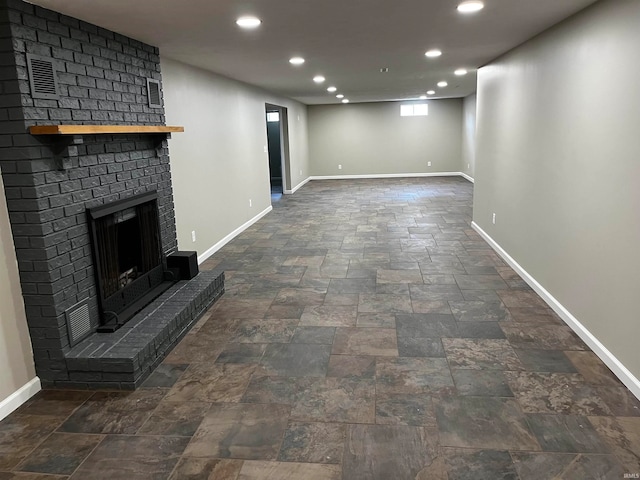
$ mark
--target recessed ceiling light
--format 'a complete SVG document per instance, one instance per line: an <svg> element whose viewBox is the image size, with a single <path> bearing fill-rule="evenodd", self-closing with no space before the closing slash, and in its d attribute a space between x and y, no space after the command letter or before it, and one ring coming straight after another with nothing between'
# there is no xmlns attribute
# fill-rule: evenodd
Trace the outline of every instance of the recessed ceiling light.
<svg viewBox="0 0 640 480"><path fill-rule="evenodd" d="M347 104L345 103L349 103L349 99L344 98L343 100L342 98L342 103Z"/></svg>
<svg viewBox="0 0 640 480"><path fill-rule="evenodd" d="M384 68L380 68L380 72L383 73L387 73L389 72L389 68L387 67L382 67Z"/></svg>
<svg viewBox="0 0 640 480"><path fill-rule="evenodd" d="M467 0L462 2L458 5L457 10L461 13L473 13L482 10L484 7L484 3L479 0Z"/></svg>
<svg viewBox="0 0 640 480"><path fill-rule="evenodd" d="M236 22L237 25L243 28L250 29L256 28L257 27L262 23L260 19L256 17L252 16L244 16L237 19Z"/></svg>
<svg viewBox="0 0 640 480"><path fill-rule="evenodd" d="M438 57L442 55L442 51L441 51L437 49L433 49L426 52L425 55L426 56L430 58L434 58Z"/></svg>
<svg viewBox="0 0 640 480"><path fill-rule="evenodd" d="M340 99L344 98L344 95L342 94L338 94L337 93L336 98Z"/></svg>
<svg viewBox="0 0 640 480"><path fill-rule="evenodd" d="M324 76L320 75L318 75L314 77L313 80L315 83L322 83L326 80Z"/></svg>
<svg viewBox="0 0 640 480"><path fill-rule="evenodd" d="M426 92L428 93L426 94L430 95L434 95L436 92L434 90L430 90Z"/></svg>
<svg viewBox="0 0 640 480"><path fill-rule="evenodd" d="M333 86L329 86L327 89L328 92L333 93L337 91L337 87Z"/></svg>
<svg viewBox="0 0 640 480"><path fill-rule="evenodd" d="M427 98L427 96L426 95L422 95L418 98L422 100L428 99Z"/></svg>
<svg viewBox="0 0 640 480"><path fill-rule="evenodd" d="M469 72L465 69L462 68L460 69L455 70L455 75L459 76L463 76L467 74Z"/></svg>
<svg viewBox="0 0 640 480"><path fill-rule="evenodd" d="M293 65L302 65L305 61L305 59L301 57L294 57L289 60L289 62Z"/></svg>
<svg viewBox="0 0 640 480"><path fill-rule="evenodd" d="M437 83L437 86L442 88L448 86L448 83L445 81L441 81Z"/></svg>

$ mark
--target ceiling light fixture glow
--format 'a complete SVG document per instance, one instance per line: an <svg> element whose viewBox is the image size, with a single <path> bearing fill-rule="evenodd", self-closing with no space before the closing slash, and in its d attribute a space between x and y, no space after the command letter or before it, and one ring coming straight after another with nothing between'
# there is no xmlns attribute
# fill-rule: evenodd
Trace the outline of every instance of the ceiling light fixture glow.
<svg viewBox="0 0 640 480"><path fill-rule="evenodd" d="M426 95L422 95L418 98L421 100L426 100L427 98L427 96Z"/></svg>
<svg viewBox="0 0 640 480"><path fill-rule="evenodd" d="M454 72L456 76L463 76L467 74L469 72L465 69L462 68L455 70L455 72Z"/></svg>
<svg viewBox="0 0 640 480"><path fill-rule="evenodd" d="M442 55L442 51L437 49L433 49L426 52L425 55L426 56L430 58L434 58L438 57Z"/></svg>
<svg viewBox="0 0 640 480"><path fill-rule="evenodd" d="M342 94L338 94L337 93L336 98L340 99L344 98L344 95Z"/></svg>
<svg viewBox="0 0 640 480"><path fill-rule="evenodd" d="M445 81L441 81L437 83L437 86L441 88L447 87L448 85L449 84Z"/></svg>
<svg viewBox="0 0 640 480"><path fill-rule="evenodd" d="M244 16L236 19L236 24L242 28L251 29L256 28L261 25L262 21L258 18L253 16Z"/></svg>
<svg viewBox="0 0 640 480"><path fill-rule="evenodd" d="M319 84L324 82L326 80L324 76L320 75L316 75L313 79L314 82Z"/></svg>
<svg viewBox="0 0 640 480"><path fill-rule="evenodd" d="M433 90L429 90L428 92L427 90L427 95L434 95L436 92Z"/></svg>
<svg viewBox="0 0 640 480"><path fill-rule="evenodd" d="M333 93L337 91L337 87L333 86L329 86L327 89L328 92Z"/></svg>
<svg viewBox="0 0 640 480"><path fill-rule="evenodd" d="M304 64L305 60L304 58L300 57L294 57L289 60L289 62L293 65L294 65L298 66Z"/></svg>
<svg viewBox="0 0 640 480"><path fill-rule="evenodd" d="M461 13L474 13L479 11L484 8L484 3L479 0L467 0L462 2L458 5L457 10Z"/></svg>
<svg viewBox="0 0 640 480"><path fill-rule="evenodd" d="M343 100L342 98L342 103L346 104L349 103L349 99L344 98Z"/></svg>

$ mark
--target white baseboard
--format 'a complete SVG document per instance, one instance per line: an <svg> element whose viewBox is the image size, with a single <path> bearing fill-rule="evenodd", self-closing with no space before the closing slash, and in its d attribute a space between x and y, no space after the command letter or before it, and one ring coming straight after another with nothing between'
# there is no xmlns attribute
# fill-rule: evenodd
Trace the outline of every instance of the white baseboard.
<svg viewBox="0 0 640 480"><path fill-rule="evenodd" d="M467 180L472 183L474 183L474 178L463 172L460 172L460 174L458 174Z"/></svg>
<svg viewBox="0 0 640 480"><path fill-rule="evenodd" d="M312 179L312 177L308 177L292 189L290 190L284 190L284 194L292 194L294 193L303 186L307 183Z"/></svg>
<svg viewBox="0 0 640 480"><path fill-rule="evenodd" d="M41 383L39 378L35 377L20 388L4 400L0 402L0 420L2 420L18 408L33 396L41 390Z"/></svg>
<svg viewBox="0 0 640 480"><path fill-rule="evenodd" d="M543 287L496 242L480 227L473 221L472 226L483 238L525 281L563 320L593 351L610 369L631 392L640 400L640 380L633 375L611 352L554 297Z"/></svg>
<svg viewBox="0 0 640 480"><path fill-rule="evenodd" d="M323 180L346 179L366 179L389 178L427 177L459 176L464 175L460 172L434 172L432 173L405 173L383 174L374 174L352 175L341 175L319 176L311 176L310 180Z"/></svg>
<svg viewBox="0 0 640 480"><path fill-rule="evenodd" d="M198 264L202 264L207 259L237 236L255 223L270 212L271 212L273 208L271 205L248 221L227 235L222 239L204 252L198 256Z"/></svg>

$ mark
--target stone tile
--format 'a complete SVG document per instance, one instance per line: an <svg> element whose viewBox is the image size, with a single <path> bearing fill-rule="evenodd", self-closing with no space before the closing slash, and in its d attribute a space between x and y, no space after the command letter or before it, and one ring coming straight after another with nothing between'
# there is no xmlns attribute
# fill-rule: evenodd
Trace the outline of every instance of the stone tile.
<svg viewBox="0 0 640 480"><path fill-rule="evenodd" d="M342 306L353 306L358 304L358 294L339 294L327 293L324 300L323 305Z"/></svg>
<svg viewBox="0 0 640 480"><path fill-rule="evenodd" d="M256 298L242 299L235 297L227 298L223 297L213 306L210 321L214 321L221 318L240 319L252 319L264 317L272 303L272 299L254 299ZM287 302L276 302L278 303L295 304Z"/></svg>
<svg viewBox="0 0 640 480"><path fill-rule="evenodd" d="M266 344L242 343L237 344L227 344L218 356L215 362L217 364L259 364L267 346Z"/></svg>
<svg viewBox="0 0 640 480"><path fill-rule="evenodd" d="M184 453L185 457L203 457L275 460L287 425L290 407L282 405L236 404L214 404L204 418Z"/></svg>
<svg viewBox="0 0 640 480"><path fill-rule="evenodd" d="M498 290L497 293L506 307L510 308L513 307L519 308L528 307L547 309L548 305L533 291L528 291L506 289L502 290Z"/></svg>
<svg viewBox="0 0 640 480"><path fill-rule="evenodd" d="M333 345L332 355L352 355L357 356L361 355L380 356L398 356L398 349L395 329L367 328L366 329L354 327L355 328L337 328Z"/></svg>
<svg viewBox="0 0 640 480"><path fill-rule="evenodd" d="M52 475L48 474L44 474L25 472L4 472L0 471L0 480L68 480L69 476Z"/></svg>
<svg viewBox="0 0 640 480"><path fill-rule="evenodd" d="M66 417L62 416L30 415L14 414L6 418L0 422L0 471L12 469L16 466L30 453L51 433L63 422Z"/></svg>
<svg viewBox="0 0 640 480"><path fill-rule="evenodd" d="M471 480L475 479L508 480L519 480L511 456L508 451L494 450L474 450L450 448L443 448L443 453L445 457L448 468L448 480Z"/></svg>
<svg viewBox="0 0 640 480"><path fill-rule="evenodd" d="M294 334L290 343L316 344L327 345L333 344L336 328L332 327L302 326L295 329Z"/></svg>
<svg viewBox="0 0 640 480"><path fill-rule="evenodd" d="M341 464L345 440L345 425L341 424L321 423L312 423L290 422L285 433L283 442L277 461L288 462L313 463Z"/></svg>
<svg viewBox="0 0 640 480"><path fill-rule="evenodd" d="M620 387L621 383L596 354L590 351L569 351L565 353L577 370L585 379L590 384L599 386L616 387Z"/></svg>
<svg viewBox="0 0 640 480"><path fill-rule="evenodd" d="M63 475L71 475L76 469L102 440L104 437L97 435L65 434L64 433L53 433L42 442L19 466L18 470L26 472L34 472Z"/></svg>
<svg viewBox="0 0 640 480"><path fill-rule="evenodd" d="M395 425L351 425L348 430L343 463L343 478L351 480L371 480L412 479L417 478L419 473L431 464L436 456L433 438L429 438L427 431L420 427Z"/></svg>
<svg viewBox="0 0 640 480"><path fill-rule="evenodd" d="M453 368L451 371L459 395L472 396L512 397L513 395L508 385L504 372L499 370L485 370L457 369Z"/></svg>
<svg viewBox="0 0 640 480"><path fill-rule="evenodd" d="M160 404L142 427L137 431L138 435L158 435L181 436L191 436L194 434L211 405L210 403L196 402L177 402L163 401Z"/></svg>
<svg viewBox="0 0 640 480"><path fill-rule="evenodd" d="M300 392L291 412L291 419L306 422L333 422L356 423L375 423L375 383L371 380L361 380L357 379L328 377L315 380L305 391Z"/></svg>
<svg viewBox="0 0 640 480"><path fill-rule="evenodd" d="M310 386L314 379L310 377L281 377L258 375L254 374L241 400L242 403L265 403L289 405L293 405L301 393L305 391Z"/></svg>
<svg viewBox="0 0 640 480"><path fill-rule="evenodd" d="M507 337L507 338L514 348L527 349L569 350L583 350L588 349L569 327L564 326L550 325L526 326L519 324L503 325L501 326Z"/></svg>
<svg viewBox="0 0 640 480"><path fill-rule="evenodd" d="M157 387L168 388L172 387L184 372L188 366L187 364L170 364L164 363L159 365L143 384L141 388L155 388Z"/></svg>
<svg viewBox="0 0 640 480"><path fill-rule="evenodd" d="M326 292L319 292L312 288L282 288L273 302L274 305L297 305L301 306L320 305L323 303Z"/></svg>
<svg viewBox="0 0 640 480"><path fill-rule="evenodd" d="M245 319L237 322L230 337L229 341L237 343L288 343L291 339L295 329L300 320L296 319Z"/></svg>
<svg viewBox="0 0 640 480"><path fill-rule="evenodd" d="M359 379L375 379L375 357L367 356L331 355L327 373L327 377Z"/></svg>
<svg viewBox="0 0 640 480"><path fill-rule="evenodd" d="M358 309L358 313L410 313L413 311L410 299L408 295L387 294L360 294Z"/></svg>
<svg viewBox="0 0 640 480"><path fill-rule="evenodd" d="M516 401L506 398L462 396L464 397L446 397L434 399L436 416L440 434L440 443L444 446L471 448L507 450L525 450L536 451L541 449L527 424L525 418Z"/></svg>
<svg viewBox="0 0 640 480"><path fill-rule="evenodd" d="M593 416L588 418L590 422L603 440L606 442L610 450L620 461L626 472L631 473L636 472L640 472L640 418L636 417L613 417Z"/></svg>
<svg viewBox="0 0 640 480"><path fill-rule="evenodd" d="M440 338L430 338L398 337L398 348L399 356L404 357L445 357L444 349Z"/></svg>
<svg viewBox="0 0 640 480"><path fill-rule="evenodd" d="M446 300L434 301L416 299L412 299L411 301L414 313L435 314L444 314L451 315L451 310L447 301Z"/></svg>
<svg viewBox="0 0 640 480"><path fill-rule="evenodd" d="M508 288L508 286L500 276L496 274L492 275L468 275L456 274L454 275L456 282L461 290L475 290L484 289L495 290Z"/></svg>
<svg viewBox="0 0 640 480"><path fill-rule="evenodd" d="M507 340L491 339L473 339L443 338L442 340L446 355L452 368L476 369L481 370L523 370L523 367L515 352Z"/></svg>
<svg viewBox="0 0 640 480"><path fill-rule="evenodd" d="M423 279L420 270L393 270L377 269L377 276L376 280L377 284L423 284Z"/></svg>
<svg viewBox="0 0 640 480"><path fill-rule="evenodd" d="M432 302L439 301L450 301L461 300L463 299L461 291L457 285L410 285L410 293L412 301L417 300L428 301Z"/></svg>
<svg viewBox="0 0 640 480"><path fill-rule="evenodd" d="M297 480L301 479L308 480L341 480L341 468L337 465L281 462L249 461L245 461L243 465L237 480Z"/></svg>
<svg viewBox="0 0 640 480"><path fill-rule="evenodd" d="M167 356L163 362L164 364L185 365L193 363L210 363L215 361L219 354L225 347L224 339L228 338L228 334L224 333L219 336L209 333L206 324L196 333L186 335L182 340Z"/></svg>
<svg viewBox="0 0 640 480"><path fill-rule="evenodd" d="M300 319L303 313L304 309L304 305L271 305L264 315L264 318L269 319Z"/></svg>
<svg viewBox="0 0 640 480"><path fill-rule="evenodd" d="M446 359L438 358L377 358L376 363L376 392L382 394L439 394L452 392L454 388L453 380Z"/></svg>
<svg viewBox="0 0 640 480"><path fill-rule="evenodd" d="M375 278L347 278L345 279L331 279L328 290L328 294L350 294L371 293L375 293L376 283Z"/></svg>
<svg viewBox="0 0 640 480"><path fill-rule="evenodd" d="M598 480L623 478L625 472L613 455L555 454L544 453L540 454L513 452L512 457L521 480L545 480L550 478L566 480Z"/></svg>
<svg viewBox="0 0 640 480"><path fill-rule="evenodd" d="M135 434L152 413L165 395L166 390L154 389L143 389L133 392L97 392L69 417L58 430L69 433Z"/></svg>
<svg viewBox="0 0 640 480"><path fill-rule="evenodd" d="M583 377L578 374L556 373L510 372L506 372L507 380L512 391L524 411L528 413L549 413L583 415L612 415L611 410L596 390L585 382Z"/></svg>
<svg viewBox="0 0 640 480"><path fill-rule="evenodd" d="M405 283L378 283L376 286L376 294L385 294L404 295L409 296L410 293L409 288L409 284Z"/></svg>
<svg viewBox="0 0 640 480"><path fill-rule="evenodd" d="M167 401L178 402L238 402L243 394L255 369L255 365L219 364L192 364L165 397Z"/></svg>
<svg viewBox="0 0 640 480"><path fill-rule="evenodd" d="M615 416L635 417L640 416L640 400L635 397L626 387L596 387L595 389L599 397L602 398Z"/></svg>
<svg viewBox="0 0 640 480"><path fill-rule="evenodd" d="M16 412L16 414L25 415L37 415L54 416L58 415L66 417L70 415L87 400L93 395L93 392L86 391L60 390L42 390L35 395L21 406Z"/></svg>
<svg viewBox="0 0 640 480"><path fill-rule="evenodd" d="M331 306L323 305L321 306L309 306L305 308L300 321L299 326L319 326L348 327L356 325L357 311L357 306Z"/></svg>
<svg viewBox="0 0 640 480"><path fill-rule="evenodd" d="M396 315L396 328L398 337L422 338L455 337L458 333L458 327L452 315L438 314L404 314L400 315Z"/></svg>
<svg viewBox="0 0 640 480"><path fill-rule="evenodd" d="M358 313L357 316L356 326L359 327L384 328L396 328L395 315L386 313Z"/></svg>
<svg viewBox="0 0 640 480"><path fill-rule="evenodd" d="M376 395L376 424L426 426L426 427L437 428L432 400L430 396L422 394L381 394Z"/></svg>
<svg viewBox="0 0 640 480"><path fill-rule="evenodd" d="M139 480L157 478L168 478L190 439L185 437L128 436L118 435L113 435L106 437L81 465L69 479L82 480L89 478L93 480L109 480L120 478Z"/></svg>
<svg viewBox="0 0 640 480"><path fill-rule="evenodd" d="M505 339L506 337L498 322L489 322L485 321L477 322L467 321L469 322L462 322L458 323L458 336L462 338L500 339Z"/></svg>
<svg viewBox="0 0 640 480"><path fill-rule="evenodd" d="M498 322L510 320L510 313L501 301L477 301L449 301L449 305L456 320L460 322Z"/></svg>
<svg viewBox="0 0 640 480"><path fill-rule="evenodd" d="M169 480L236 480L244 462L240 460L204 458L196 458L182 457L172 474Z"/></svg>
<svg viewBox="0 0 640 480"><path fill-rule="evenodd" d="M586 417L581 415L529 414L525 417L529 426L536 437L543 451L548 451L570 453L599 453L604 454L609 453L609 449L599 436Z"/></svg>
<svg viewBox="0 0 640 480"><path fill-rule="evenodd" d="M264 371L267 375L278 376L287 376L300 377L304 376L317 377L323 377L326 375L331 349L331 345L291 344L272 344L268 345L261 362Z"/></svg>
<svg viewBox="0 0 640 480"><path fill-rule="evenodd" d="M567 357L563 351L555 350L515 349L516 353L527 371L540 372L567 373L578 373L572 362Z"/></svg>

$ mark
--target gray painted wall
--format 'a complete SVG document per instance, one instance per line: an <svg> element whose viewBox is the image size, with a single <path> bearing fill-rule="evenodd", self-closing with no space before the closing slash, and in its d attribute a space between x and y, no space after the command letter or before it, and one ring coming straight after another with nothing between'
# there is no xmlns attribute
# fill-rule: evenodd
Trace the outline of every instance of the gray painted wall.
<svg viewBox="0 0 640 480"><path fill-rule="evenodd" d="M35 371L30 339L27 324L16 258L2 180L0 175L0 403L35 377Z"/></svg>
<svg viewBox="0 0 640 480"><path fill-rule="evenodd" d="M197 250L199 256L271 205L268 153L264 150L267 144L267 132L265 114L265 103L283 106L288 109L292 187L296 186L309 176L306 106L292 100L277 97L263 91L209 72L162 57L164 97L167 124L185 126L185 133L174 134L169 144L172 158L172 173L179 249L184 250ZM192 242L191 233L196 230L196 242Z"/></svg>
<svg viewBox="0 0 640 480"><path fill-rule="evenodd" d="M407 102L390 102L337 105L309 106L309 139L311 175L318 176L452 172L460 171L461 159L462 99L428 101L430 115L421 117L400 117L400 105ZM432 162L431 168L426 164ZM338 169L339 163L343 169Z"/></svg>
<svg viewBox="0 0 640 480"><path fill-rule="evenodd" d="M462 144L462 158L460 171L474 178L476 155L476 109L477 97L475 93L464 98L463 103L463 121Z"/></svg>
<svg viewBox="0 0 640 480"><path fill-rule="evenodd" d="M477 163L475 173L474 220L601 342L636 378L640 378L640 357L637 353L640 334L637 298L640 291L640 134L640 66L637 49L640 44L640 3L636 0L608 0L598 3L480 70L478 77L478 95ZM493 211L497 214L495 226L491 221Z"/></svg>

